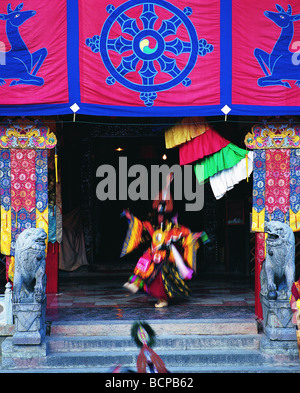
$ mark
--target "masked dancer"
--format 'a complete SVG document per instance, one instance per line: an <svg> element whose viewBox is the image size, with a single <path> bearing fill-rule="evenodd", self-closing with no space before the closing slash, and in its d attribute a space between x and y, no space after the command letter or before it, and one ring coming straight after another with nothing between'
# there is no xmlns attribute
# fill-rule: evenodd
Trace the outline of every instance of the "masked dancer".
<svg viewBox="0 0 300 393"><path fill-rule="evenodd" d="M188 228L177 223L177 216L172 216L173 206L173 200L168 190L170 183L172 180L172 174L167 179L167 185L153 202L152 206L156 217L155 222L143 221L132 215L128 210L124 210L123 214L128 220L129 226L124 244L121 253L121 257L129 253L138 247L150 235L150 245L138 261L135 267L133 274L123 286L134 293L141 290L157 299L155 306L159 308L168 306L169 298L180 297L188 297L190 290L185 280L190 280L193 274L196 270L196 255L199 245L197 240L201 237L203 243L208 242L208 238L205 232L192 233Z"/></svg>

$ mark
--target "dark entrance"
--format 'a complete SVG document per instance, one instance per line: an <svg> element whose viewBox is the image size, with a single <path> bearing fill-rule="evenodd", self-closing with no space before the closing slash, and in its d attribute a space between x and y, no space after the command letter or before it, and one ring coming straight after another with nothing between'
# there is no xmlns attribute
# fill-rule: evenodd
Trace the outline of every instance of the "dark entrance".
<svg viewBox="0 0 300 393"><path fill-rule="evenodd" d="M126 264L129 268L137 261L140 251L135 252L120 260L119 256L127 228L127 220L119 216L124 208L129 208L131 212L140 218L145 220L151 208L151 201L118 200L118 183L119 157L127 157L128 168L135 164L141 164L150 170L151 165L178 164L178 148L165 150L164 131L168 125L156 125L150 122L149 126L134 124L98 124L74 123L64 126L62 158L62 175L63 213L65 214L80 206L86 252L90 271L105 267L117 268ZM205 199L204 208L198 212L186 212L184 208L185 201L175 201L175 209L179 214L179 221L194 231L206 230L212 242L199 248L197 264L198 273L250 275L252 268L250 261L250 251L249 214L251 210L251 199L252 182L243 181L219 201L214 198L209 183L205 184ZM101 165L110 165L116 169L117 177L117 200L99 201L96 195L96 187L101 179L96 177L96 170ZM242 147L244 146L223 130L219 129L215 128L225 137ZM230 133L234 134L234 127L231 123ZM163 154L167 154L167 160L162 159ZM134 179L128 178L128 185Z"/></svg>

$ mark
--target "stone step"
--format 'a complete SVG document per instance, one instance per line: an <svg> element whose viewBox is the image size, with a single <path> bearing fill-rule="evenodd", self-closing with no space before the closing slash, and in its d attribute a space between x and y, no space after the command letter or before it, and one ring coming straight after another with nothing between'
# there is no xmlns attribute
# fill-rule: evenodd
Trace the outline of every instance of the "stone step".
<svg viewBox="0 0 300 393"><path fill-rule="evenodd" d="M280 372L284 373L291 372L300 372L300 362L290 360L286 355L284 360L273 358L265 358L257 347L260 335L247 336L243 335L237 336L181 336L177 335L169 338L161 337L161 347L155 346L156 353L162 358L171 373L196 373L225 372L229 373L256 372ZM47 336L42 348L30 353L23 344L17 351L11 348L11 339L7 339L5 344L6 350L3 357L2 370L13 370L18 373L24 370L37 370L37 372L56 372L74 372L83 373L87 372L108 373L118 365L136 371L136 363L139 350L131 340L127 341L130 347L124 346L128 338L106 337L51 337ZM69 345L75 346L75 349L66 351ZM174 340L177 347L172 347Z"/></svg>
<svg viewBox="0 0 300 393"><path fill-rule="evenodd" d="M169 320L146 320L150 325L158 336L162 334L167 335L188 335L192 334L199 335L219 335L242 334L258 334L258 329L257 322L253 319L201 319ZM51 327L51 335L62 336L130 336L130 332L133 321L111 321L82 322L78 321L72 322L52 322Z"/></svg>
<svg viewBox="0 0 300 393"><path fill-rule="evenodd" d="M259 349L260 339L260 335L229 335L225 336L201 335L162 335L156 337L155 352L163 349L178 350L184 351L189 349L200 350L215 348L216 349ZM67 336L69 337L51 335L48 342L50 352L73 352L96 351L118 351L121 349L125 351L134 351L137 347L133 339L127 336L120 337L98 336Z"/></svg>
<svg viewBox="0 0 300 393"><path fill-rule="evenodd" d="M278 364L256 364L258 365L245 364L239 365L241 364L236 364L225 365L219 365L207 366L203 365L190 367L170 367L169 370L172 373L182 373L189 374L192 378L194 373L300 373L300 365L290 364L291 365L285 364L286 365ZM101 370L97 372L102 372Z"/></svg>
<svg viewBox="0 0 300 393"><path fill-rule="evenodd" d="M218 365L254 365L262 364L263 360L259 351L255 350L213 350L188 350L184 351L164 350L158 353L164 362L167 368L178 367L195 367L199 368L200 366L211 367ZM104 351L102 352L80 352L58 353L51 353L41 362L40 367L65 368L71 367L73 368L96 367L107 368L107 373L113 367L119 364L131 368L135 370L138 351L133 352L117 351Z"/></svg>
<svg viewBox="0 0 300 393"><path fill-rule="evenodd" d="M286 364L282 365L278 364L274 364L244 365L235 364L233 365L195 366L189 367L173 366L167 368L176 378L175 374L189 374L188 377L199 378L195 373L206 373L204 374L213 373L254 373L288 373L288 374L300 372L300 364ZM100 373L106 374L104 381L109 378L111 379L113 375L117 378L116 374L107 374L112 371L111 367L108 371L107 367L86 367L76 368L78 367L64 368L63 367L57 368L34 368L28 369L24 368L4 369L0 370L0 374L3 373L7 374L10 373L35 373L33 374L42 373L54 373L56 374L61 373L65 374L70 373L88 373L90 374L95 373L99 374ZM136 365L130 369L136 373ZM150 378L151 375L147 374Z"/></svg>
<svg viewBox="0 0 300 393"><path fill-rule="evenodd" d="M102 348L101 350L89 350L89 345L85 345L87 341L91 342L93 339L88 340L84 337L76 342L84 341L85 350L67 351L53 351L53 346L51 349L51 343L55 343L54 348L60 343L71 342L70 337L66 340L62 338L54 339L48 336L40 349L39 346L29 348L25 345L16 347L12 345L12 339L7 339L2 347L2 366L7 369L18 368L76 368L95 367L106 368L107 373L112 368L119 364L125 367L135 368L139 350L136 346L132 349L116 348L114 350ZM165 348L155 350L165 363L167 368L172 367L194 367L198 368L199 366L214 367L214 365L231 365L235 364L254 365L262 364L263 358L258 349L238 348L234 349L224 348L186 349L165 347ZM199 345L198 337L191 337L191 342L187 336L187 341L190 345L194 338ZM208 339L212 344L212 336ZM175 340L181 337L176 336ZM205 337L201 338L205 341Z"/></svg>
<svg viewBox="0 0 300 393"><path fill-rule="evenodd" d="M284 353L284 361L267 353L267 356L261 352L261 341L262 335L258 333L257 321L246 319L206 319L197 320L153 320L147 321L156 333L156 343L154 350L160 356L171 373L196 373L225 372L229 373L260 372L300 372L300 364L289 356ZM108 321L62 322L53 322L48 329L49 333L42 348L28 352L28 347L16 350L12 345L12 339L7 340L2 347L2 370L13 370L18 373L24 370L38 370L46 372L86 372L109 373L117 364L135 371L137 358L139 350L130 335L131 326L133 321L116 321Z"/></svg>

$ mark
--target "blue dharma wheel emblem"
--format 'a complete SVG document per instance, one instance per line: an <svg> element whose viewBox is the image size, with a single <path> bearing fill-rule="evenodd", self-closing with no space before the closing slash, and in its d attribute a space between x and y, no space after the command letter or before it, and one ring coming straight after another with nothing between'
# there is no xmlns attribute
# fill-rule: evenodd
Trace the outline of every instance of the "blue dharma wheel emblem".
<svg viewBox="0 0 300 393"><path fill-rule="evenodd" d="M157 92L168 90L181 83L185 86L189 86L192 82L188 76L194 67L199 56L204 56L213 51L214 47L203 38L198 40L196 29L188 17L193 13L191 7L185 7L182 11L171 3L163 0L131 0L122 4L117 8L110 4L105 8L109 15L103 25L101 34L86 39L86 44L95 53L100 53L103 62L110 75L106 79L107 85L113 85L116 81L127 88L140 93L140 98L146 106L152 106L157 96ZM125 12L138 6L142 6L142 11L137 20L128 16ZM159 26L155 23L159 17L156 12L161 9L167 10L171 17L162 21ZM183 26L187 30L189 41L183 41L176 36L179 26ZM111 29L115 23L119 24L122 34L116 38L110 38ZM184 53L189 54L185 65L179 67L178 56ZM118 67L114 65L110 57L111 50L120 56ZM138 84L128 78L128 74L138 73ZM162 83L156 83L162 73L168 76L167 81L164 77Z"/></svg>

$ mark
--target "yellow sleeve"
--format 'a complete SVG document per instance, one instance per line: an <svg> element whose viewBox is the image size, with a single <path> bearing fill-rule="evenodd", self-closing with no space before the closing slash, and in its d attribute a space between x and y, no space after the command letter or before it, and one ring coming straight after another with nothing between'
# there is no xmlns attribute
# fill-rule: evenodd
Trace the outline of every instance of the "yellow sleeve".
<svg viewBox="0 0 300 393"><path fill-rule="evenodd" d="M137 218L132 215L131 214L131 219L129 225L124 243L122 249L120 257L122 257L137 248L141 241L142 236L143 226L142 222Z"/></svg>
<svg viewBox="0 0 300 393"><path fill-rule="evenodd" d="M193 238L193 233L189 233L189 234L186 238L183 243L184 251L184 259L188 266L196 272L196 261L197 251L199 247L198 241Z"/></svg>

